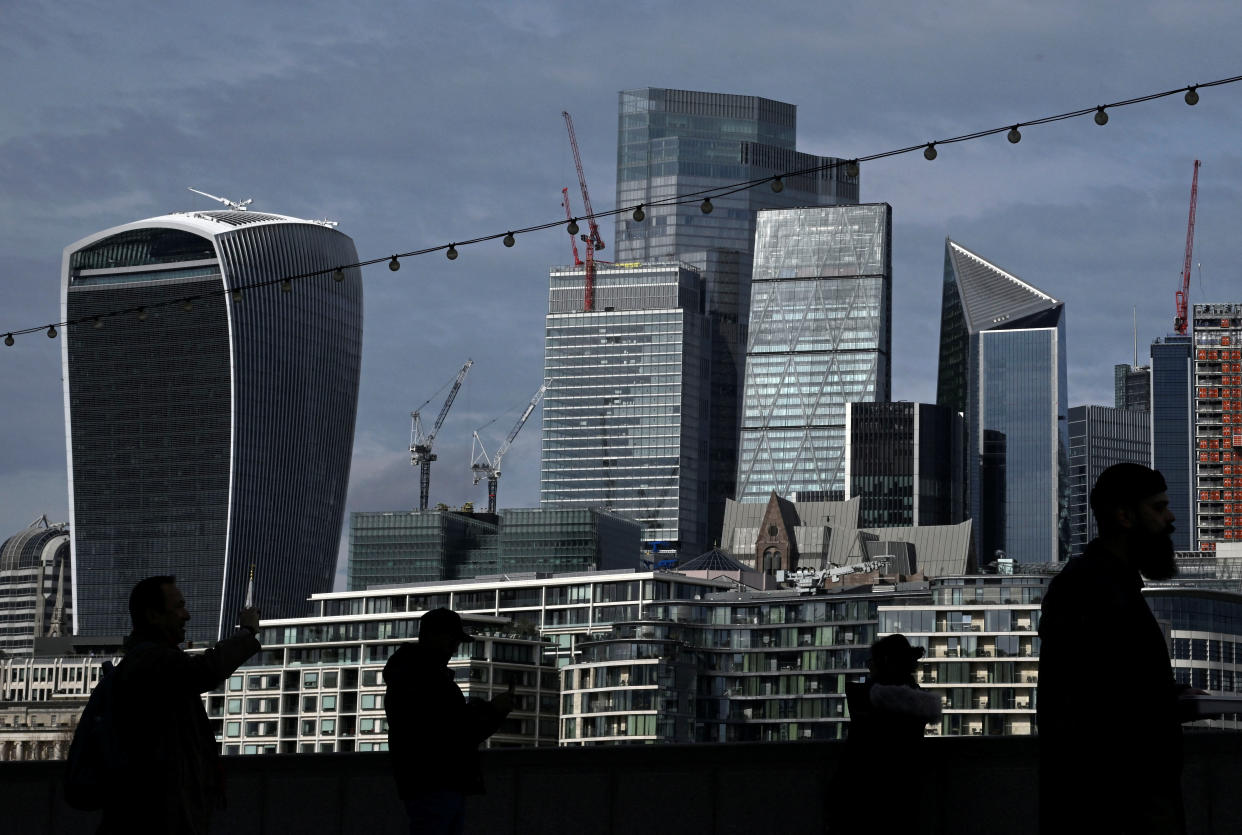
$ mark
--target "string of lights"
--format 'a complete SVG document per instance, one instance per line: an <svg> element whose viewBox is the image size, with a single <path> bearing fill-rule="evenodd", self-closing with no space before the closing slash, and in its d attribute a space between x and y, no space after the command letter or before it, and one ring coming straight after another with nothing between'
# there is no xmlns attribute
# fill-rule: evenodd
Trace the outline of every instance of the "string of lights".
<svg viewBox="0 0 1242 835"><path fill-rule="evenodd" d="M774 175L676 195L633 206L619 207L592 214L591 219L606 218L629 213L635 222L644 222L648 208L697 203L704 214L713 212L712 200L768 184L774 192L783 191L785 180L816 174L843 166L846 177L858 177L862 163L922 151L925 160L932 161L939 157L937 148L1005 133L1010 143L1017 144L1023 139L1021 129L1092 115L1096 125L1103 126L1109 122L1109 111L1181 94L1187 105L1194 106L1200 101L1199 90L1241 82L1239 75L1023 121L849 159L836 159L823 164ZM3 339L6 346L13 346L17 336L42 332L52 339L58 335L57 328L87 324L95 328L103 327L107 319L131 315L145 321L152 309L177 306L191 312L195 301L231 294L233 301L240 302L247 292L279 284L282 292L292 292L294 282L329 274L338 282L345 280L345 270L358 269L386 262L392 272L401 269L401 260L443 251L449 260L457 260L459 248L500 239L505 247L514 247L517 236L563 226L571 236L579 233L578 217L510 229L506 231L342 265L331 269L288 275L217 291L172 299L155 305L117 310L81 319L56 322L8 331Z"/></svg>

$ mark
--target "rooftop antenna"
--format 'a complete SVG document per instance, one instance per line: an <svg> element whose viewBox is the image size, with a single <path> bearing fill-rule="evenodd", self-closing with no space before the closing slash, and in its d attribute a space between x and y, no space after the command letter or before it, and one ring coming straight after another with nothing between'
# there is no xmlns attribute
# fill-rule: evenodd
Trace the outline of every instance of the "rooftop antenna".
<svg viewBox="0 0 1242 835"><path fill-rule="evenodd" d="M255 564L251 563L250 567L246 590L244 606L247 608L253 608L254 604L254 582Z"/></svg>
<svg viewBox="0 0 1242 835"><path fill-rule="evenodd" d="M222 197L219 197L191 187L187 187L190 191L221 203L236 211L248 211L248 207L253 201L253 197L239 203Z"/></svg>

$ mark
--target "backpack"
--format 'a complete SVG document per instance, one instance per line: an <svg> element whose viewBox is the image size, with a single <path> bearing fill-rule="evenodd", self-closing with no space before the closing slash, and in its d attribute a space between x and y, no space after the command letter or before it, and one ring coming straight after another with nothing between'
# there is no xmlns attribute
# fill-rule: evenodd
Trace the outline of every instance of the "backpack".
<svg viewBox="0 0 1242 835"><path fill-rule="evenodd" d="M66 801L71 808L88 811L101 809L119 786L124 774L124 756L114 728L114 696L116 668L110 659L102 664L103 675L92 691L75 731L69 750L63 784Z"/></svg>

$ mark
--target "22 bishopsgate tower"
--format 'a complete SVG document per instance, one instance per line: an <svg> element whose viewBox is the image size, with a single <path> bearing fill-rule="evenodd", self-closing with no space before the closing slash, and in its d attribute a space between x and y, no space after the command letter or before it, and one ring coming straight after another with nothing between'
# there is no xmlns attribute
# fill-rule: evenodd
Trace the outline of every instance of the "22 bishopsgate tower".
<svg viewBox="0 0 1242 835"><path fill-rule="evenodd" d="M194 618L186 628L189 640L210 640L229 630L243 601L252 565L256 602L270 618L301 614L311 593L330 588L341 528L356 414L361 349L362 293L358 268L335 269L358 260L352 239L325 224L248 211L172 213L95 233L65 249L62 273L62 315L69 325L62 347L70 493L75 634L116 635L129 631L126 597L137 579L156 574L176 574ZM281 278L307 276L278 285Z"/></svg>

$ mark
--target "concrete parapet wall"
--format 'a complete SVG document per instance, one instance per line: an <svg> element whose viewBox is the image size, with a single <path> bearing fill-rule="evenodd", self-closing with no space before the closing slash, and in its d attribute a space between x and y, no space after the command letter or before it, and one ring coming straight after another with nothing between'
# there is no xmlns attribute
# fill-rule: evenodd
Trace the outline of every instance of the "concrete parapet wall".
<svg viewBox="0 0 1242 835"><path fill-rule="evenodd" d="M894 762L891 773L856 777L847 764L838 778L845 744L829 742L495 750L482 753L489 794L470 799L467 833L562 833L716 835L726 833L831 831L832 810L848 803L882 809L884 794L908 780L923 780L923 833L1035 834L1037 827L1036 741L1029 737L927 739L925 765ZM229 807L218 814L212 830L221 833L363 833L379 835L403 833L408 829L382 754L317 754L229 757ZM1242 810L1242 733L1187 733L1184 788L1191 835L1236 833ZM92 833L99 816L65 808L58 789L63 762L15 762L0 764L0 808L5 831L27 833Z"/></svg>

